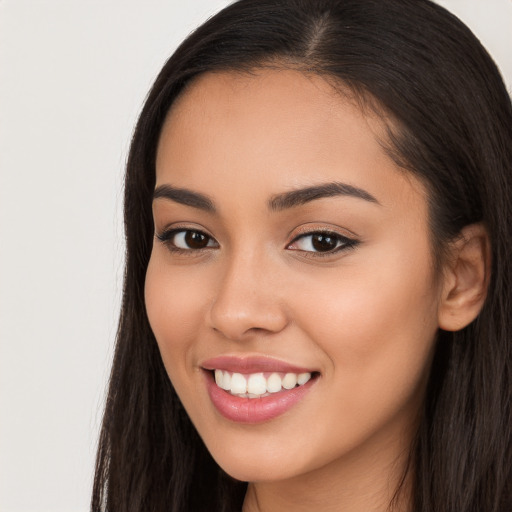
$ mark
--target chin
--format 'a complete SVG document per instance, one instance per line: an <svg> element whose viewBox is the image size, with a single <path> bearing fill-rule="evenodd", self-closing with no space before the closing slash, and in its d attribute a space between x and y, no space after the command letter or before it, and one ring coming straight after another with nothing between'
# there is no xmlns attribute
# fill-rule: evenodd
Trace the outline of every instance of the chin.
<svg viewBox="0 0 512 512"><path fill-rule="evenodd" d="M231 458L222 457L216 460L219 465L228 475L237 480L248 482L268 482L285 480L298 475L285 463L284 465L277 460L269 461L268 459L259 457L259 460L245 459L239 458L236 460Z"/></svg>
<svg viewBox="0 0 512 512"><path fill-rule="evenodd" d="M319 454L314 454L304 449L304 435L301 439L285 438L281 433L273 431L264 434L247 436L230 433L230 441L218 437L214 439L206 439L206 446L212 456L219 466L229 475L237 480L251 482L273 482L286 480L308 472L323 465L326 460L320 460Z"/></svg>

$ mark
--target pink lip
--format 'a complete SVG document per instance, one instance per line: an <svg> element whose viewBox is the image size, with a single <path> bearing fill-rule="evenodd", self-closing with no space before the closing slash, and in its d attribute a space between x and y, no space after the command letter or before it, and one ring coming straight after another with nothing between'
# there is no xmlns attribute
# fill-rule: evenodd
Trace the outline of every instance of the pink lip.
<svg viewBox="0 0 512 512"><path fill-rule="evenodd" d="M226 371L245 374L263 372L298 373L313 373L314 370L296 366L290 364L279 360L260 356L245 357L231 356L219 356L205 361L201 364L202 368L209 370L220 369Z"/></svg>
<svg viewBox="0 0 512 512"><path fill-rule="evenodd" d="M262 372L298 373L313 372L309 369L301 368L276 360L260 357L243 358L226 356L222 356L202 362L208 394L213 404L220 414L229 420L240 423L259 423L267 421L282 415L303 399L318 379L315 376L305 384L289 390L285 390L260 398L246 398L235 396L217 386L215 382L212 370L217 369L244 374Z"/></svg>

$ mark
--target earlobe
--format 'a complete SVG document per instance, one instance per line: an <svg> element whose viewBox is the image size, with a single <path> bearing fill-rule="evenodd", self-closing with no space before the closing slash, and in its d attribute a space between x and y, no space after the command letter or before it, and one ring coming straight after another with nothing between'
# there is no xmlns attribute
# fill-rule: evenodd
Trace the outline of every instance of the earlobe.
<svg viewBox="0 0 512 512"><path fill-rule="evenodd" d="M440 328L449 331L457 331L465 327L473 321L478 315L483 306L487 294L491 265L491 253L489 236L484 226L480 223L467 226L461 231L461 236L451 245L449 261L445 264L443 287L438 317Z"/></svg>

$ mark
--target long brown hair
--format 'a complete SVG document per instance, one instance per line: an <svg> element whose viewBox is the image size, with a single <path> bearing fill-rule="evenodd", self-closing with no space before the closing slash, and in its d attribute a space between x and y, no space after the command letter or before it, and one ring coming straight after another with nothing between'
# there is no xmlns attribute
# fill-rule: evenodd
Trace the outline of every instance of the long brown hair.
<svg viewBox="0 0 512 512"><path fill-rule="evenodd" d="M488 229L492 247L492 274L487 299L477 320L458 333L440 332L423 415L410 458L414 477L414 512L504 512L512 509L512 243L512 104L495 64L468 28L444 9L427 0L239 0L218 13L186 39L162 69L147 98L134 133L126 171L125 198L126 262L123 302L108 396L99 444L91 511L128 512L228 511L240 509L247 484L231 479L214 463L187 416L167 376L146 316L143 289L153 238L151 207L155 178L155 155L161 128L169 108L186 85L199 74L219 70L247 71L270 62L314 72L343 84L363 98L374 100L397 121L398 130L390 131L390 153L401 166L423 179L430 193L430 224L436 255L468 224L482 221Z"/></svg>

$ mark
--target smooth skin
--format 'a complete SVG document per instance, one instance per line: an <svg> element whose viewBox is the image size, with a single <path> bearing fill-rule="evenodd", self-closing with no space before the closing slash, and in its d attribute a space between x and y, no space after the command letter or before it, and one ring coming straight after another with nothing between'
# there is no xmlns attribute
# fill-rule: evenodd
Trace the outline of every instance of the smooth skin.
<svg viewBox="0 0 512 512"><path fill-rule="evenodd" d="M156 189L165 186L200 194L206 202L160 197L153 200L155 239L146 279L146 308L168 375L202 439L219 465L234 478L250 482L243 512L312 511L384 512L388 507L400 479L421 408L438 328L458 330L476 318L484 300L489 264L487 235L481 225L468 226L463 237L454 243L440 275L435 275L425 189L418 179L395 164L384 151L385 127L375 113L363 112L359 103L320 77L291 70L260 69L251 74L221 73L201 75L173 105L161 134L156 160ZM239 424L222 417L208 398L201 362L218 355L268 356L317 371L320 375L306 397L283 415L260 424ZM339 194L276 207L276 197L294 190L334 183L348 185L364 194ZM410 511L407 479L397 510ZM319 232L329 237L319 244Z"/></svg>

